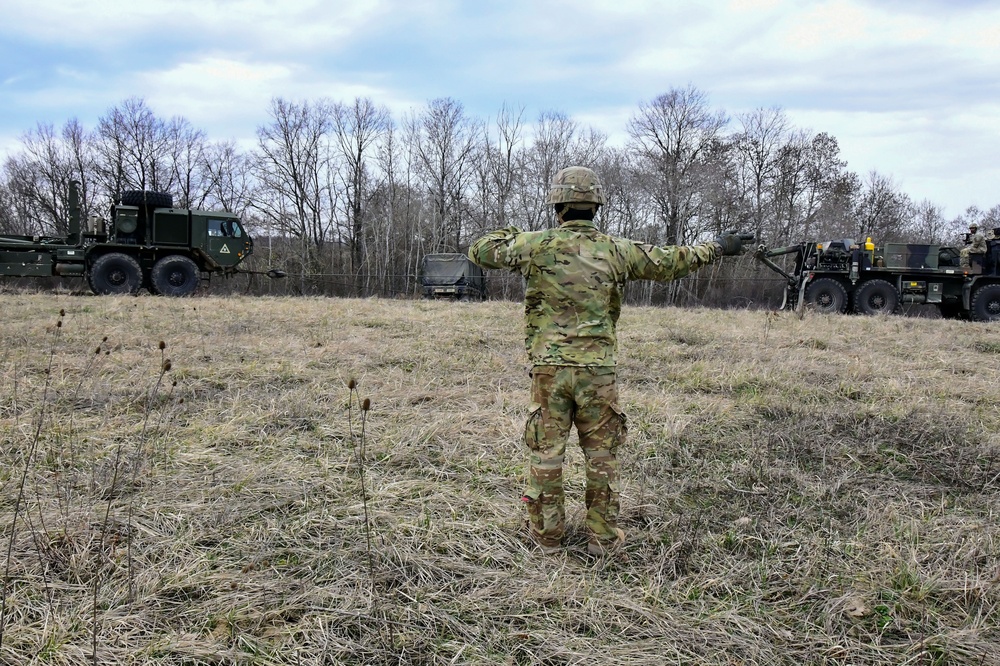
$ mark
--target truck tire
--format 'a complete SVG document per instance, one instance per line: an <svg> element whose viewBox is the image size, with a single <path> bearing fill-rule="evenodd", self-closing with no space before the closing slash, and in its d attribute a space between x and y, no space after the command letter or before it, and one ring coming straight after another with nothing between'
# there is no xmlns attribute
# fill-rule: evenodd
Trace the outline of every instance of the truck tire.
<svg viewBox="0 0 1000 666"><path fill-rule="evenodd" d="M153 292L161 295L177 297L187 296L195 292L200 283L200 272L195 262L186 256L178 255L170 255L157 260L150 274L150 281Z"/></svg>
<svg viewBox="0 0 1000 666"><path fill-rule="evenodd" d="M874 279L865 282L859 286L854 296L855 311L860 314L870 315L883 314L893 314L899 311L899 297L896 288L886 280Z"/></svg>
<svg viewBox="0 0 1000 666"><path fill-rule="evenodd" d="M129 190L121 192L120 201L121 204L131 206L150 206L156 208L171 208L173 204L171 193L149 191Z"/></svg>
<svg viewBox="0 0 1000 666"><path fill-rule="evenodd" d="M977 289L973 295L970 305L971 316L974 321L1000 321L1000 284L988 284Z"/></svg>
<svg viewBox="0 0 1000 666"><path fill-rule="evenodd" d="M817 311L823 313L845 313L848 303L848 297L845 287L838 281L831 278L821 278L816 280L806 289L805 302L810 305Z"/></svg>
<svg viewBox="0 0 1000 666"><path fill-rule="evenodd" d="M117 295L134 294L139 291L143 283L142 271L136 259L126 254L114 252L99 256L91 265L88 275L88 281L93 293L100 295Z"/></svg>

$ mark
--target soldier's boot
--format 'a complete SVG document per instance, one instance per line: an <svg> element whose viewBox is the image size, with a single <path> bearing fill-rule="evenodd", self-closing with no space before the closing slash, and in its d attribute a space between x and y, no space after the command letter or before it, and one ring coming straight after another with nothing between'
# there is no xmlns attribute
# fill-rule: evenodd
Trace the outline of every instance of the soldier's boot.
<svg viewBox="0 0 1000 666"><path fill-rule="evenodd" d="M625 534L622 529L615 527L616 538L609 540L602 540L592 535L588 543L587 550L590 555L601 557L611 554L621 548L625 540Z"/></svg>
<svg viewBox="0 0 1000 666"><path fill-rule="evenodd" d="M529 533L534 544L544 555L554 555L560 553L562 550L562 544L561 539L553 539L544 537L529 529Z"/></svg>

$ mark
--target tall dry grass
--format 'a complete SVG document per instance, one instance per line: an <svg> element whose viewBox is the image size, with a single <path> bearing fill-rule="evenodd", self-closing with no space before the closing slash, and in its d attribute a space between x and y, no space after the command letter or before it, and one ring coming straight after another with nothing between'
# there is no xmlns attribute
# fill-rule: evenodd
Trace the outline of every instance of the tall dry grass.
<svg viewBox="0 0 1000 666"><path fill-rule="evenodd" d="M583 456L571 445L566 468L570 533L565 554L545 558L527 544L519 504L525 461L520 439L529 402L519 304L205 297L184 300L5 293L0 374L0 524L10 551L1 662L20 664L1000 664L1000 327L938 320L707 310L627 308L621 320L621 391L631 430L623 451L622 524L629 536L621 556L596 560L586 555L582 508ZM370 402L361 442L357 401L349 413L349 379ZM25 490L13 530L20 476L26 469ZM66 311L59 333L52 328L60 308ZM171 362L165 378L160 340ZM28 457L39 417L36 450Z"/></svg>

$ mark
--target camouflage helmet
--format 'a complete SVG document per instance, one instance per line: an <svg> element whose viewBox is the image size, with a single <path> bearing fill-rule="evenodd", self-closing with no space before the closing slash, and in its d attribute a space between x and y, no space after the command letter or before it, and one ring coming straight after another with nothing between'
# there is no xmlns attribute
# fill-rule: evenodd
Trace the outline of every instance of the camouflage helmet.
<svg viewBox="0 0 1000 666"><path fill-rule="evenodd" d="M972 229L978 230L978 223L974 222L972 222L969 224L969 228Z"/></svg>
<svg viewBox="0 0 1000 666"><path fill-rule="evenodd" d="M553 179L547 199L547 204L552 205L567 203L589 203L597 206L604 205L606 201L599 178L593 170L580 166L570 166L559 171Z"/></svg>

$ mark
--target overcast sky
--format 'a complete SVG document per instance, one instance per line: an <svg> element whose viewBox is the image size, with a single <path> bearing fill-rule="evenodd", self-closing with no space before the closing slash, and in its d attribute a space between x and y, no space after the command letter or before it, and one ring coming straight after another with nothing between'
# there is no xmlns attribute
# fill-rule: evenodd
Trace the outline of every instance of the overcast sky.
<svg viewBox="0 0 1000 666"><path fill-rule="evenodd" d="M492 118L502 106L524 107L527 122L543 111L559 111L622 142L627 121L640 105L673 88L696 87L707 95L710 105L733 116L759 108L781 107L796 127L835 135L850 169L863 176L873 170L890 177L917 202L928 198L952 218L972 204L986 209L1000 203L1000 3L981 0L101 0L0 0L0 157L17 148L19 136L43 122L59 128L72 117L93 130L99 117L129 97L141 97L160 118L182 116L213 139L252 142L257 126L266 122L270 99L350 101L367 96L399 115L438 97L454 97L475 117Z"/></svg>

